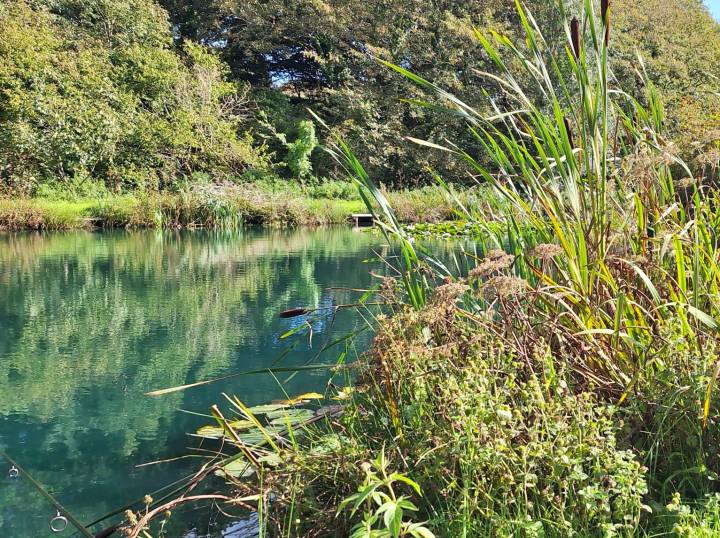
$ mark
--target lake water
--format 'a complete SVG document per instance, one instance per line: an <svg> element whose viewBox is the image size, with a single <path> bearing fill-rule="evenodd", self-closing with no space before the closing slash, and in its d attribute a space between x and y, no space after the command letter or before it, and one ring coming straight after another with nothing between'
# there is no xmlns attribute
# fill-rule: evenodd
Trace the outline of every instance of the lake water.
<svg viewBox="0 0 720 538"><path fill-rule="evenodd" d="M179 385L270 365L288 345L280 336L303 320L277 318L279 311L296 306L328 306L356 301L358 292L330 290L337 287L365 287L373 282L368 272L381 269L372 251L384 248L376 235L343 228L326 230L209 232L93 232L0 234L0 445L84 524L194 471L202 460L186 459L140 468L139 464L187 455L199 442L187 433L213 421L180 410L206 413L212 403L222 403L221 392L233 393L250 406L309 391L324 391L328 377L321 371L299 374L285 385L268 374L247 376L156 398L143 396L149 390ZM0 459L0 537L35 538L52 535L47 525L55 510L25 479L10 479L6 463ZM281 365L300 365L312 359L325 340L362 327L363 319L349 311L341 311L333 321L329 316L314 323L312 342L302 339ZM209 527L213 535L241 536L244 532L214 521L207 511L195 510L174 515L172 536L204 536ZM367 347L371 335L366 333L349 352L349 357ZM333 363L342 349L335 348L318 359ZM57 536L72 536L74 529L70 528Z"/></svg>

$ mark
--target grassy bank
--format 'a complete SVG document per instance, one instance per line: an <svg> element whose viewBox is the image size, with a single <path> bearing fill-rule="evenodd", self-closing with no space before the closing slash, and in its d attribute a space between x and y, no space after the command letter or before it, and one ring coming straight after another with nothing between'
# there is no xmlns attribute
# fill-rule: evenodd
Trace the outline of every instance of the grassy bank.
<svg viewBox="0 0 720 538"><path fill-rule="evenodd" d="M0 197L0 229L40 229L51 230L90 227L120 227L143 228L178 227L229 227L257 224L279 226L336 224L346 222L352 213L364 213L368 210L351 183L331 182L315 187L300 187L246 184L242 185L206 186L175 193L144 193L64 200L54 198ZM429 187L422 189L386 193L398 209L398 216L404 222L410 223L442 221L456 217L456 209L450 197L440 188ZM459 195L467 200L473 197L472 192L463 192Z"/></svg>

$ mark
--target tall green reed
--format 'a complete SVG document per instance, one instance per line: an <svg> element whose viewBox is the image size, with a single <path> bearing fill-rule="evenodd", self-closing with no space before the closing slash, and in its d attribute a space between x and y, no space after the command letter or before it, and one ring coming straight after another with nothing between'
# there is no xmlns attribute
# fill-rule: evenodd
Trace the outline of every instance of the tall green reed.
<svg viewBox="0 0 720 538"><path fill-rule="evenodd" d="M520 44L497 32L474 31L494 69L476 73L484 82L485 107L474 107L402 66L378 60L433 95L433 102L414 100L414 104L431 108L444 107L465 120L477 146L472 151L449 141L409 140L433 150L448 152L465 161L481 182L493 187L507 202L500 216L507 226L493 227L494 241L520 255L514 268L538 290L531 308L557 318L576 350L578 371L624 400L638 382L649 379L658 366L653 357L658 328L679 319L686 339L697 348L717 330L719 281L714 224L716 219L712 197L703 194L692 179L683 199L676 186L675 175L693 178L690 168L672 153L672 146L663 138L663 107L639 57L636 64L646 92L639 98L617 88L609 65L611 6L604 0L597 14L592 0L584 0L576 17L570 18L562 1L556 5L565 24L567 42L562 54L555 53L530 12L517 0L516 9L525 37ZM363 199L376 215L385 234L399 240L403 253L403 284L413 307L425 305L433 279L427 276L431 266L417 250L393 214L392 208L349 148L337 139L330 151L361 187ZM530 253L536 243L556 243L563 251L549 264L539 264ZM718 371L711 374L703 415L707 417L712 387ZM471 219L479 216L463 207L457 208Z"/></svg>

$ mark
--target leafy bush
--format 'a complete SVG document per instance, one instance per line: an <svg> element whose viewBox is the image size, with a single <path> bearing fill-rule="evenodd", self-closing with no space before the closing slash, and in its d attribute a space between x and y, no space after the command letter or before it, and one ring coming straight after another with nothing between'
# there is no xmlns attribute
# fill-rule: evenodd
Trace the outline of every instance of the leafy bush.
<svg viewBox="0 0 720 538"><path fill-rule="evenodd" d="M228 70L215 56L199 45L187 44L180 54L174 50L166 14L151 0L107 1L32 3L22 0L11 0L0 5L0 183L3 189L32 193L47 182L70 189L89 178L102 181L109 189L138 188L155 189L168 187L180 177L200 171L223 179L252 167L262 168L268 162L261 149L255 149L250 135L239 135L244 107L244 87L227 81Z"/></svg>
<svg viewBox="0 0 720 538"><path fill-rule="evenodd" d="M353 182L332 180L328 180L313 185L309 185L304 189L306 194L313 198L324 199L360 200L360 198L357 187Z"/></svg>
<svg viewBox="0 0 720 538"><path fill-rule="evenodd" d="M530 359L518 356L509 342L452 313L458 284L438 288L430 305L421 311L396 312L391 319L380 319L371 357L363 365L352 398L335 428L339 433L334 451L320 455L312 440L326 444L326 437L311 435L309 445L293 453L287 471L290 479L281 483L282 498L289 501L278 505L277 520L282 527L285 509L291 498L295 516L308 527L296 529L298 534L353 527L359 520L344 511L340 528L333 513L362 478L353 462L369 461L392 440L393 470L423 486L422 498L410 487L401 489L419 509L415 520L428 520L427 527L438 536L629 536L639 528L646 486L644 469L637 454L618 445L623 428L616 409L591 393L575 390L568 372L555 370L554 357L540 341Z"/></svg>

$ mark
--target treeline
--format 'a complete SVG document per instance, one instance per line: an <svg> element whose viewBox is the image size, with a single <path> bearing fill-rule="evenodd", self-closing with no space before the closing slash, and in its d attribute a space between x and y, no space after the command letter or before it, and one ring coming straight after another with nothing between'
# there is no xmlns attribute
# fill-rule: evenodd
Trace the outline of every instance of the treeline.
<svg viewBox="0 0 720 538"><path fill-rule="evenodd" d="M513 3L506 0L437 1L429 3L412 0L162 0L161 5L152 0L4 0L0 5L0 184L5 192L36 194L56 190L77 192L176 189L193 182L247 180L273 176L310 183L337 174L332 161L318 148L325 136L310 120L309 107L350 143L378 181L392 187L410 187L431 181L431 169L452 182L469 181L467 171L442 155L411 144L406 136L440 142L448 138L470 144L465 124L411 102L426 98L375 59L387 59L443 86L470 103L478 104L486 91L501 101L505 96L480 73L494 70L473 32L493 30L513 36L519 34L520 24ZM718 125L720 99L715 92L720 86L720 28L699 0L614 0L613 65L618 86L639 96L639 53L664 98L675 140L684 152L697 152L704 131ZM553 2L529 0L530 7L549 44L562 42L554 37L565 32ZM568 0L568 10L576 9L575 0Z"/></svg>

